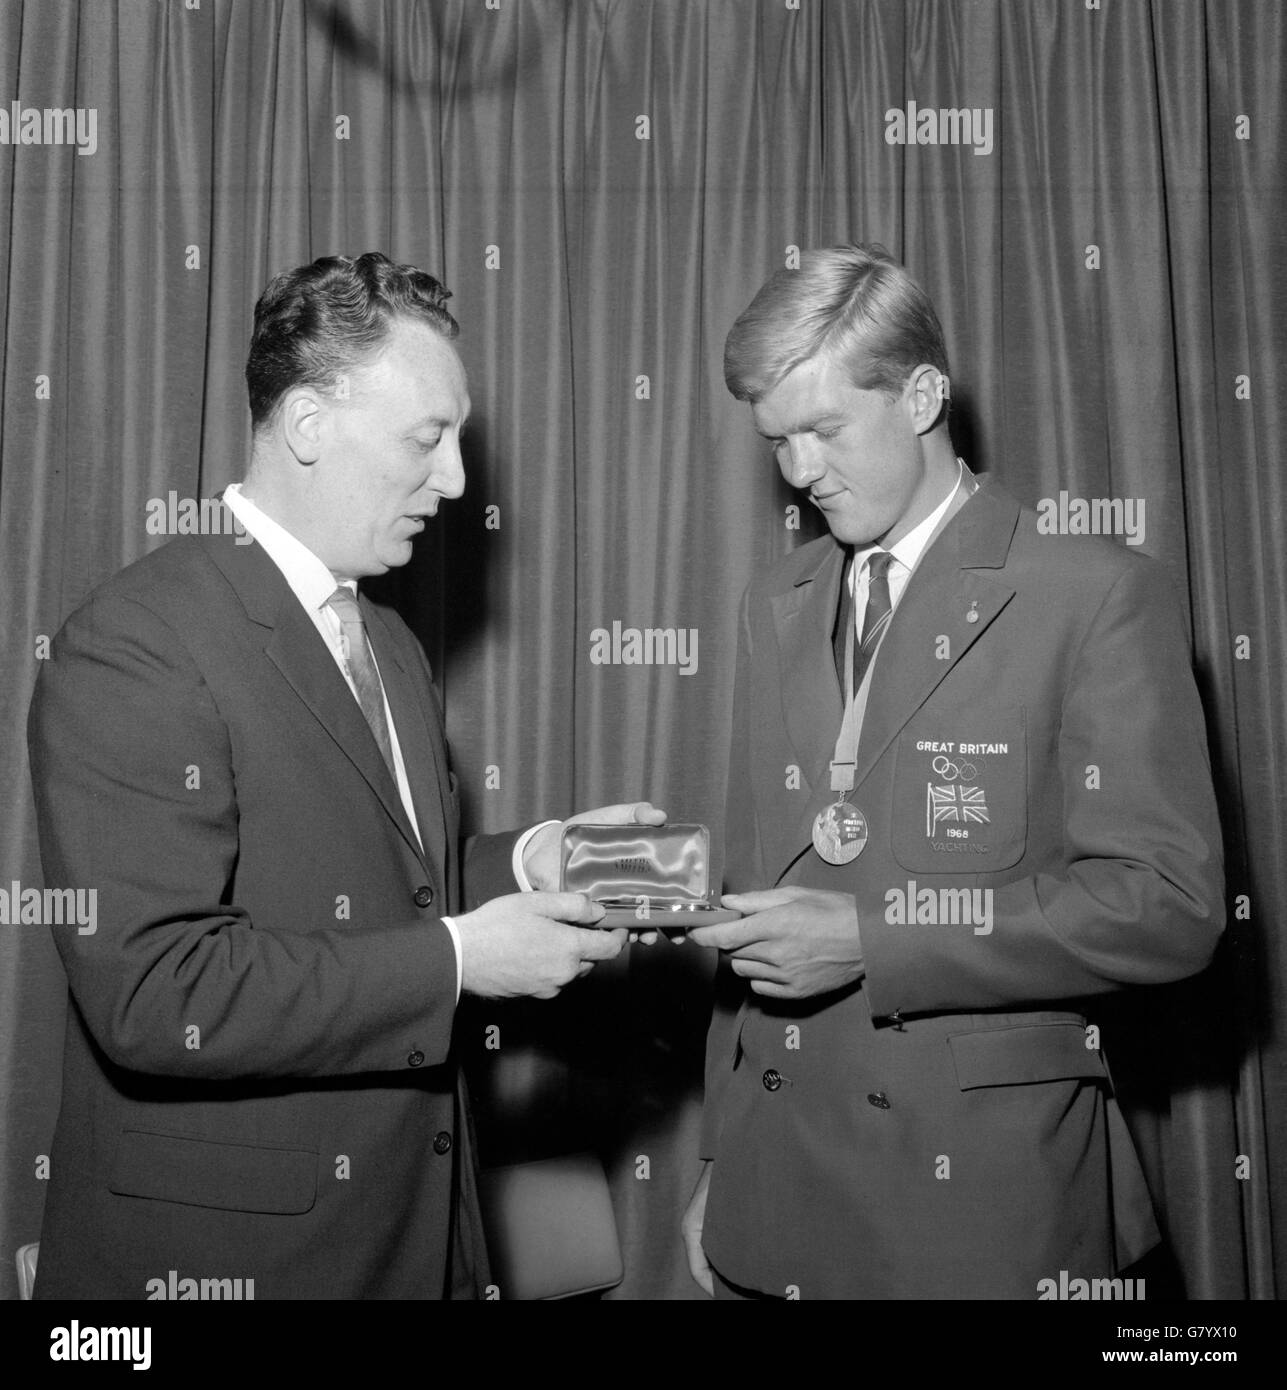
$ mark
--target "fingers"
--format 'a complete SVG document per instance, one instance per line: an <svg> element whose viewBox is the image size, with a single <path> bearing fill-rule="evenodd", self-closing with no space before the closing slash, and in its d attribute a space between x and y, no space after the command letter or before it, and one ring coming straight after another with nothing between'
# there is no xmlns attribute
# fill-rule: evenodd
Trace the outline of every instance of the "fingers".
<svg viewBox="0 0 1287 1390"><path fill-rule="evenodd" d="M626 942L627 932L623 927L610 930L594 930L578 929L578 939L577 948L582 961L589 962L611 959L619 955Z"/></svg>
<svg viewBox="0 0 1287 1390"><path fill-rule="evenodd" d="M774 889L737 894L726 894L722 896L721 903L724 907L731 908L746 915L762 912L772 908L786 906L795 900L796 893L788 889Z"/></svg>
<svg viewBox="0 0 1287 1390"><path fill-rule="evenodd" d="M762 918L757 916L729 922L691 928L686 935L696 944L703 947L726 950L736 950L760 940L766 939L765 924Z"/></svg>
<svg viewBox="0 0 1287 1390"><path fill-rule="evenodd" d="M534 892L523 896L524 905L532 912L562 922L583 925L591 925L601 920L605 910L585 894L575 893Z"/></svg>
<svg viewBox="0 0 1287 1390"><path fill-rule="evenodd" d="M787 977L780 967L768 961L746 958L737 954L730 959L730 964L734 973L743 978L754 981L771 981L777 983L786 983Z"/></svg>
<svg viewBox="0 0 1287 1390"><path fill-rule="evenodd" d="M638 824L660 826L666 823L666 813L645 800L644 802L622 803L601 807L591 811L580 813L570 818L567 824L587 823L592 824Z"/></svg>
<svg viewBox="0 0 1287 1390"><path fill-rule="evenodd" d="M684 936L684 941L691 941L698 946L710 949L732 949L730 943L732 939L728 934L727 925L723 924L714 926L690 928Z"/></svg>

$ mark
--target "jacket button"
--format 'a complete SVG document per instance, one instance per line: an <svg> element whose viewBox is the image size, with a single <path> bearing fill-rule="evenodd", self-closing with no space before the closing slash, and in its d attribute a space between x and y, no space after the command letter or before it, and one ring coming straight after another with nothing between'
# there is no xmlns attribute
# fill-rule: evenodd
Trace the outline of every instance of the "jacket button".
<svg viewBox="0 0 1287 1390"><path fill-rule="evenodd" d="M408 1055L407 1060L408 1065L412 1067L419 1067L425 1062L425 1056L423 1052L419 1050L414 1050Z"/></svg>
<svg viewBox="0 0 1287 1390"><path fill-rule="evenodd" d="M425 908L429 906L433 901L434 896L433 889L427 885L420 885L415 891L413 895L413 900L418 907Z"/></svg>
<svg viewBox="0 0 1287 1390"><path fill-rule="evenodd" d="M783 1079L781 1075L776 1069L770 1068L763 1073L762 1080L762 1084L766 1090L773 1092L781 1087Z"/></svg>
<svg viewBox="0 0 1287 1390"><path fill-rule="evenodd" d="M870 1104L876 1108L885 1109L891 1108L891 1104L884 1092L876 1092L868 1094L867 1099Z"/></svg>
<svg viewBox="0 0 1287 1390"><path fill-rule="evenodd" d="M443 1131L435 1135L433 1142L433 1146L435 1153L442 1155L448 1153L452 1146L452 1137L450 1133Z"/></svg>

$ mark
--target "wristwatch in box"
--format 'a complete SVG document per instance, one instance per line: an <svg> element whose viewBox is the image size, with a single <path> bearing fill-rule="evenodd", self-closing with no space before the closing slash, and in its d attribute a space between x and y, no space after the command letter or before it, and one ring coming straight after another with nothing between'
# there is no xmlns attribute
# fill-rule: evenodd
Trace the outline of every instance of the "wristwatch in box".
<svg viewBox="0 0 1287 1390"><path fill-rule="evenodd" d="M721 906L710 882L709 831L701 824L672 824L667 826L574 824L564 828L561 846L561 891L583 892L605 907L605 917L596 925L606 928L622 926L643 930L685 931L693 927L735 920L742 914Z"/></svg>

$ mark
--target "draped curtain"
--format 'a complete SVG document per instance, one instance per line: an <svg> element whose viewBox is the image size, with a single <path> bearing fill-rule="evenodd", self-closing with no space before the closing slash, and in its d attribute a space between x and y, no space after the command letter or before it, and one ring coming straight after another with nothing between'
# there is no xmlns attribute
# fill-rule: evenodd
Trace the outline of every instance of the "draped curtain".
<svg viewBox="0 0 1287 1390"><path fill-rule="evenodd" d="M0 101L96 112L96 149L0 143L0 567L5 675L0 691L0 884L41 886L23 727L43 643L95 584L165 540L148 528L160 500L206 497L243 475L250 437L241 375L254 300L271 273L321 255L379 249L438 274L452 290L475 412L466 443L467 488L384 587L425 642L439 679L471 828L488 831L642 796L721 835L737 599L751 576L815 533L721 378L723 337L758 285L799 248L849 239L880 240L914 271L940 310L952 358L953 438L968 462L1024 499L1128 497L1145 509L1144 551L1165 563L1187 604L1225 826L1230 927L1216 964L1197 981L1115 999L1105 1043L1152 1181L1182 1286L1191 1297L1270 1297L1287 1259L1284 997L1284 480L1284 92L1287 11L1272 0L91 0L56 4L0 4ZM470 1005L458 1023L486 1163L590 1148L608 1168L627 1265L618 1298L692 1297L676 1227L693 1180L711 960L694 947L633 948L550 1004ZM44 1170L58 1103L65 983L47 928L0 924L0 1289L13 1296L12 1250L39 1236ZM597 664L591 634L614 625L695 633L695 666ZM991 144L894 144L890 111L986 110Z"/></svg>

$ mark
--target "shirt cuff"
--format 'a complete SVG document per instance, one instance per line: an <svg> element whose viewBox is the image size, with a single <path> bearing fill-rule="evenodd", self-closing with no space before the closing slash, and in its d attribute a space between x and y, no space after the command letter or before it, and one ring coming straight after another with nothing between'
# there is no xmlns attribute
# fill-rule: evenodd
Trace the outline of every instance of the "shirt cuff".
<svg viewBox="0 0 1287 1390"><path fill-rule="evenodd" d="M512 868L514 877L522 892L535 891L524 870L523 857L529 843L536 833L547 826L562 824L557 820L547 820L531 827L520 835L515 844L512 857Z"/></svg>
<svg viewBox="0 0 1287 1390"><path fill-rule="evenodd" d="M463 965L462 948L457 926L452 917L442 917L441 920L448 930L454 947L456 962L456 1002L459 1003L462 989L463 973Z"/></svg>

